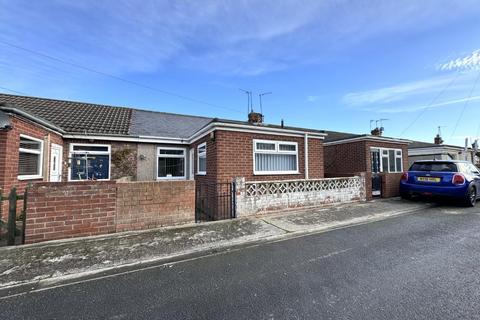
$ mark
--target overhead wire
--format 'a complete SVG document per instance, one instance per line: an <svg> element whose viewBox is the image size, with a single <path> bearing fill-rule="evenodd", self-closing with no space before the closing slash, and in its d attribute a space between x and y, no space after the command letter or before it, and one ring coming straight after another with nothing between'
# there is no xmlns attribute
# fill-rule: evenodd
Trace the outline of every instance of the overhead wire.
<svg viewBox="0 0 480 320"><path fill-rule="evenodd" d="M209 106L214 108L227 110L244 114L240 111L239 110L219 105L211 103L184 95L150 86L139 82L134 81L121 77L102 71L96 70L96 69L65 60L57 57L27 48L2 40L0 40L0 44L7 46L30 53L54 61L103 76L132 85L146 89L154 91L188 101Z"/></svg>

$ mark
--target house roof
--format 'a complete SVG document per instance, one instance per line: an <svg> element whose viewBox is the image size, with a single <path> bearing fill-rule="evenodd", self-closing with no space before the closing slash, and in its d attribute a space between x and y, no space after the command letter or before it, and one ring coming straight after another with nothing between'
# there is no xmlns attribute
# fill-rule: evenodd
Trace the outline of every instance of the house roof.
<svg viewBox="0 0 480 320"><path fill-rule="evenodd" d="M130 134L141 136L168 137L188 138L213 120L213 118L167 113L150 111L138 110L134 109L132 115L132 119L131 123Z"/></svg>
<svg viewBox="0 0 480 320"><path fill-rule="evenodd" d="M418 141L413 141L409 146L408 148L410 149L429 148L450 148L459 149L463 150L464 148L460 146L450 145L442 144L438 144L426 142Z"/></svg>
<svg viewBox="0 0 480 320"><path fill-rule="evenodd" d="M381 136L377 136L369 134L358 134L342 132L332 131L324 131L329 135L325 139L325 143L329 143L334 144L360 140L372 140L386 142L399 143L406 144L410 143L410 140L403 139L390 137Z"/></svg>
<svg viewBox="0 0 480 320"><path fill-rule="evenodd" d="M325 143L330 142L338 141L348 139L360 137L364 136L368 136L364 134L356 134L343 132L331 131L325 131L328 135L325 139Z"/></svg>
<svg viewBox="0 0 480 320"><path fill-rule="evenodd" d="M212 120L212 122L228 124L236 124L244 126L249 126L253 128L262 128L279 129L297 131L301 131L307 133L315 133L321 135L326 135L326 132L323 130L304 128L289 126L285 126L265 123L257 124L253 124L247 121L243 121L224 119L220 119L216 118Z"/></svg>
<svg viewBox="0 0 480 320"><path fill-rule="evenodd" d="M78 133L82 134L89 133L113 135L127 135L129 132L132 113L132 109L122 107L118 107L80 102L32 97L4 94L0 94L0 103L3 103L14 106L30 114L54 124L69 133Z"/></svg>
<svg viewBox="0 0 480 320"><path fill-rule="evenodd" d="M10 124L9 116L5 113L1 111L0 112L0 130L1 130L9 126Z"/></svg>

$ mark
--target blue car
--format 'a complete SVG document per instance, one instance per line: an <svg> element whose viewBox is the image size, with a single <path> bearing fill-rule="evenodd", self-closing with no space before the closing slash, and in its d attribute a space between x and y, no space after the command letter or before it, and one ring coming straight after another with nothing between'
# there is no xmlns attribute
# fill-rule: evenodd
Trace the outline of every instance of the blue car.
<svg viewBox="0 0 480 320"><path fill-rule="evenodd" d="M477 200L480 195L480 172L474 165L466 161L454 161L434 160L432 161L418 161L414 162L408 171L403 173L400 183L400 194L403 199L410 199L413 195L426 196L435 196L452 198L460 200L466 205L471 207L475 206Z"/></svg>

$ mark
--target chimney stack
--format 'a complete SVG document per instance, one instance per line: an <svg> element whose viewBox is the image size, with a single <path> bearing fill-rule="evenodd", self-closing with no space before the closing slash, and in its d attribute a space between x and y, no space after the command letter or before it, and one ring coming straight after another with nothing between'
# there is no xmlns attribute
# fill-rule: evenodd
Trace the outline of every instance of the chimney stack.
<svg viewBox="0 0 480 320"><path fill-rule="evenodd" d="M263 123L263 114L257 112L251 111L248 115L248 122L252 124L259 124Z"/></svg>
<svg viewBox="0 0 480 320"><path fill-rule="evenodd" d="M383 132L382 128L379 128L377 127L372 130L371 131L371 135L376 136L382 136L382 132Z"/></svg>
<svg viewBox="0 0 480 320"><path fill-rule="evenodd" d="M434 143L437 145L443 144L443 140L439 134L438 133L434 139Z"/></svg>

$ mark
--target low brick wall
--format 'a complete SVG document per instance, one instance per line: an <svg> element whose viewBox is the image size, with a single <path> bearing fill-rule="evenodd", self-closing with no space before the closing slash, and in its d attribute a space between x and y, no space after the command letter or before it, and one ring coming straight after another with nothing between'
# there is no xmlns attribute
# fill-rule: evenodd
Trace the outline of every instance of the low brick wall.
<svg viewBox="0 0 480 320"><path fill-rule="evenodd" d="M88 236L111 233L115 232L116 182L76 182L74 183L36 183L29 189L25 238L27 243L84 236Z"/></svg>
<svg viewBox="0 0 480 320"><path fill-rule="evenodd" d="M383 174L382 175L382 197L385 198L391 197L395 197L400 195L399 188L400 181L402 174L403 173L385 173Z"/></svg>
<svg viewBox="0 0 480 320"><path fill-rule="evenodd" d="M194 222L195 216L195 181L173 181L117 183L113 181L87 181L85 182L46 183L36 183L29 189L26 222L25 243L31 243L59 239L98 235L130 230L138 230Z"/></svg>
<svg viewBox="0 0 480 320"><path fill-rule="evenodd" d="M237 216L243 216L250 215L272 211L278 211L297 208L319 206L327 204L340 203L346 203L356 201L366 201L365 186L365 176L360 176L341 178L331 178L308 180L275 181L257 182L245 182L244 178L237 178Z"/></svg>
<svg viewBox="0 0 480 320"><path fill-rule="evenodd" d="M117 183L117 211L116 230L121 231L145 229L195 222L195 218L194 214L195 208L195 181L166 181L164 182L144 182L122 183Z"/></svg>

